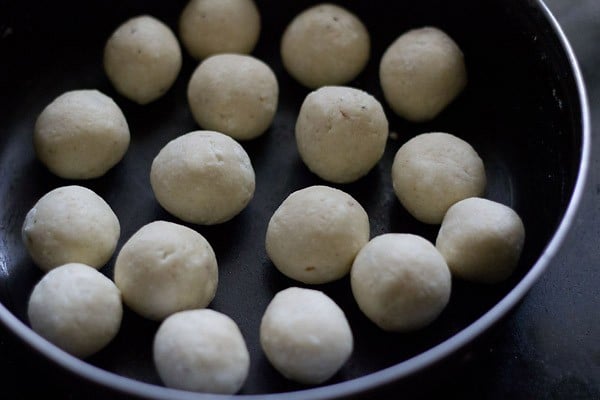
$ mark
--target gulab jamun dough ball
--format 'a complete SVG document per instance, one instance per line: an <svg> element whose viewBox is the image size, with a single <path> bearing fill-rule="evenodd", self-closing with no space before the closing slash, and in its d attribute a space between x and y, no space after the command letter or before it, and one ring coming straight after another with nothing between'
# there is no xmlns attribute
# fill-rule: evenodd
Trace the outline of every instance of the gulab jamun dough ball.
<svg viewBox="0 0 600 400"><path fill-rule="evenodd" d="M436 246L445 259L453 275L469 281L484 283L497 283L505 280L514 272L521 254L525 238L525 228L518 214L510 208L502 204L482 198L469 198L456 203L448 211L441 225L436 242Z"/></svg>
<svg viewBox="0 0 600 400"><path fill-rule="evenodd" d="M35 264L45 272L61 265L72 262L82 263L98 269L108 262L115 250L120 234L120 225L117 217L109 205L99 196L91 190L80 186L73 185L60 187L49 192L39 199L26 216L22 229L22 239Z"/></svg>
<svg viewBox="0 0 600 400"><path fill-rule="evenodd" d="M399 37L385 52L380 63L380 81L386 100L395 113L408 120L415 122L420 122L433 119L457 97L467 84L467 75L463 53L455 42L445 32L433 27L425 27L418 29L410 30Z"/></svg>
<svg viewBox="0 0 600 400"><path fill-rule="evenodd" d="M368 173L379 161L383 155L388 138L388 122L381 104L372 96L365 92L355 88L335 86L327 86L310 93L305 99L301 107L295 127L295 135L299 153L303 161L311 171L323 179L334 183L347 183L355 181Z"/></svg>
<svg viewBox="0 0 600 400"><path fill-rule="evenodd" d="M75 90L64 93L55 99L41 112L36 121L33 140L37 157L53 174L66 179L89 179L102 176L122 159L128 148L130 141L130 132L126 119L118 105L109 97L96 90Z"/></svg>
<svg viewBox="0 0 600 400"><path fill-rule="evenodd" d="M281 54L283 63L287 71L304 86L315 89L321 86L346 84L355 78L364 68L368 61L370 54L370 39L368 31L360 19L347 10L339 6L331 4L320 4L303 11L292 20L284 32L281 43Z"/></svg>
<svg viewBox="0 0 600 400"><path fill-rule="evenodd" d="M119 93L129 99L139 104L147 104L157 99L166 93L175 81L181 68L182 60L181 50L177 39L169 27L157 19L147 15L143 15L130 19L118 27L108 39L104 49L104 69L110 81Z"/></svg>
<svg viewBox="0 0 600 400"><path fill-rule="evenodd" d="M268 306L262 318L260 329L260 343L269 361L282 375L291 380L306 384L321 384L338 372L351 355L353 348L353 334L343 311L336 303L321 291L292 287L276 294Z"/></svg>
<svg viewBox="0 0 600 400"><path fill-rule="evenodd" d="M255 138L264 133L271 124L276 113L279 91L276 76L267 64L251 56L234 54L223 54L209 57L199 65L193 74L188 85L187 96L191 111L196 121L203 129L217 131L228 135L238 140L247 140Z"/></svg>
<svg viewBox="0 0 600 400"><path fill-rule="evenodd" d="M457 202L466 198L483 195L486 185L486 175L483 162L473 147L463 140L453 135L445 133L427 133L416 136L402 145L395 156L392 168L392 178L394 190L399 200L409 213L422 222L430 224L439 224L450 206Z"/></svg>
<svg viewBox="0 0 600 400"><path fill-rule="evenodd" d="M90 266L78 263L69 263L54 269L46 274L34 288L28 302L28 318L33 330L60 348L77 357L84 358L97 352L103 348L115 337L119 330L122 317L122 304L119 290L110 279Z"/></svg>
<svg viewBox="0 0 600 400"><path fill-rule="evenodd" d="M345 276L349 271L355 256L363 245L369 241L369 220L366 211L352 196L340 190L324 186L312 186L292 193L286 198L275 212L269 222L266 237L266 251L278 270L287 276L305 283L316 284L329 282Z"/></svg>
<svg viewBox="0 0 600 400"><path fill-rule="evenodd" d="M166 386L183 390L224 394L235 394L243 385L249 372L250 358L244 339L236 323L226 315L209 309L181 311L170 316L162 322L155 336L153 346L153 355L154 363L161 379Z"/></svg>

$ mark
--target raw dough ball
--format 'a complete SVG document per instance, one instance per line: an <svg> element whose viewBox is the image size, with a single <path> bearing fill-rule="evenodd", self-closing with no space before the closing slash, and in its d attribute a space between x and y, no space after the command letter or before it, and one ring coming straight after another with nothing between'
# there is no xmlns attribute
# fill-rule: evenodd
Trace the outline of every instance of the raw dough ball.
<svg viewBox="0 0 600 400"><path fill-rule="evenodd" d="M467 74L463 54L455 42L446 34L437 28L427 27L409 31L399 37L385 52L380 62L380 80L384 95L391 108L401 117L414 122L420 122L430 120L437 116L446 106L454 100L467 84Z"/></svg>
<svg viewBox="0 0 600 400"><path fill-rule="evenodd" d="M306 10L295 17L288 26L283 35L281 45L281 52L282 60L287 71L303 85L313 89L326 85L341 85L353 80L365 67L369 58L370 48L370 40L368 31L361 21L353 14L341 7L331 4L320 4Z"/></svg>
<svg viewBox="0 0 600 400"><path fill-rule="evenodd" d="M154 362L160 377L166 386L183 390L227 394L234 394L241 388L245 381L249 371L250 357L243 337L236 323L226 315L209 309L183 311L172 315L163 321L155 336L153 347Z"/></svg>
<svg viewBox="0 0 600 400"><path fill-rule="evenodd" d="M118 92L133 101L140 104L147 104L161 97L174 83L180 70L182 61L181 51L177 39L169 27L154 17L145 15L130 19L117 28L108 40L104 50L104 66L106 74Z"/></svg>
<svg viewBox="0 0 600 400"><path fill-rule="evenodd" d="M120 292L111 280L93 268L84 264L76 263L70 263L61 266L47 273L34 288L28 303L28 317L33 330L62 349L77 357L84 358L102 349L115 337L119 330L122 317L122 306Z"/></svg>
<svg viewBox="0 0 600 400"><path fill-rule="evenodd" d="M217 261L212 248L205 238L197 232L184 226L164 221L155 221L140 228L122 247L115 262L114 275L115 283L122 293L124 302L137 313L149 319L160 320L174 313L182 310L206 307L215 296L218 280Z"/></svg>
<svg viewBox="0 0 600 400"><path fill-rule="evenodd" d="M381 104L373 97L367 93L354 88L333 86L321 88L309 94L303 102L295 127L296 141L301 158L311 171L325 180L337 183L348 183L354 181L367 174L383 156L388 136L388 122Z"/></svg>
<svg viewBox="0 0 600 400"><path fill-rule="evenodd" d="M64 93L51 102L42 112L37 119L34 130L34 145L37 156L48 169L59 177L67 179L88 179L102 176L122 159L128 148L130 141L130 134L127 122L120 108L111 98L96 90L77 90Z"/></svg>
<svg viewBox="0 0 600 400"><path fill-rule="evenodd" d="M259 38L261 22L259 13L253 1L249 0L191 0L184 9L179 20L180 36L187 51L196 59L202 59L218 53L241 53L248 54L253 50Z"/></svg>
<svg viewBox="0 0 600 400"><path fill-rule="evenodd" d="M341 308L323 292L315 290L291 287L276 294L264 313L260 328L260 343L270 363L286 378L306 384L319 384L331 378L349 358L353 349L353 336L347 320Z"/></svg>
<svg viewBox="0 0 600 400"><path fill-rule="evenodd" d="M266 248L268 255L280 272L289 277L305 283L316 284L329 282L340 278L347 274L357 253L369 241L369 218L363 207L350 195L340 190L324 186L312 186L292 193L276 210L269 223L266 235Z"/></svg>
<svg viewBox="0 0 600 400"><path fill-rule="evenodd" d="M448 211L442 223L436 242L436 246L446 260L453 275L473 282L494 283L501 282L509 277L516 267L523 247L525 236L525 231L522 221L515 211L505 205L481 198L469 198L455 204Z"/></svg>
<svg viewBox="0 0 600 400"><path fill-rule="evenodd" d="M356 301L364 314L383 330L402 332L416 330L424 327L436 319L448 303L451 290L451 274L442 256L430 242L421 237L409 234L384 234L373 239L358 253L351 270L351 287Z"/></svg>
<svg viewBox="0 0 600 400"><path fill-rule="evenodd" d="M255 186L255 176L249 157L241 145L231 138L221 133L209 131L195 131L174 139L163 148L153 161L150 175L152 188L159 203L170 213L187 222L209 225L228 221L242 211L253 197Z"/></svg>
<svg viewBox="0 0 600 400"><path fill-rule="evenodd" d="M486 176L483 162L476 152L468 143L457 137L446 133L428 133L416 136L404 144L398 151L395 157L392 168L392 178L394 190L399 200L409 213L422 222L430 224L437 224L441 222L446 212L451 205L468 197L479 196L484 193L486 185Z"/></svg>
<svg viewBox="0 0 600 400"><path fill-rule="evenodd" d="M65 186L52 190L42 197L27 214L22 229L22 239L32 259L42 270L47 271L64 264L71 262L76 262L99 268L106 264L114 252L120 235L120 225L117 217L108 204L94 192L81 186Z"/></svg>
<svg viewBox="0 0 600 400"><path fill-rule="evenodd" d="M191 77L187 90L188 101L193 115L198 124L205 129L221 132L239 140L245 140L252 139L262 134L271 125L277 108L278 98L278 85L276 77L268 65L251 56L231 54L224 54L210 57L200 64Z"/></svg>

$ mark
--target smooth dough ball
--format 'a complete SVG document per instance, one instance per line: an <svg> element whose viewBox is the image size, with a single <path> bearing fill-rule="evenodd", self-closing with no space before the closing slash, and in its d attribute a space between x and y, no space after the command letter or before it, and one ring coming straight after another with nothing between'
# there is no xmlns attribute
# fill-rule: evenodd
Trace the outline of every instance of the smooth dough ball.
<svg viewBox="0 0 600 400"><path fill-rule="evenodd" d="M54 174L64 179L88 179L102 176L122 159L128 148L130 141L130 134L127 122L120 108L111 98L96 90L76 90L64 93L51 102L38 117L34 129L34 145L36 153L41 162Z"/></svg>
<svg viewBox="0 0 600 400"><path fill-rule="evenodd" d="M326 85L340 85L350 82L363 70L368 61L370 53L370 40L368 31L362 22L353 14L341 7L331 4L320 4L304 11L293 19L284 32L281 43L281 54L283 63L287 71L304 86L314 89Z"/></svg>
<svg viewBox="0 0 600 400"><path fill-rule="evenodd" d="M368 215L361 205L350 195L340 190L324 186L312 186L292 193L287 197L275 212L269 222L266 235L266 247L267 253L279 271L291 278L305 283L316 284L324 283L339 279L347 274L358 251L368 242L370 233Z"/></svg>
<svg viewBox="0 0 600 400"><path fill-rule="evenodd" d="M120 226L118 218L108 204L93 191L83 187L76 185L60 187L49 192L40 199L27 214L22 229L22 239L32 259L44 272L64 264L72 262L82 263L98 269L106 264L114 253L120 234Z"/></svg>
<svg viewBox="0 0 600 400"><path fill-rule="evenodd" d="M129 99L139 104L147 104L157 99L166 93L175 81L181 68L182 60L181 50L177 39L169 27L154 17L144 15L130 19L117 28L107 41L104 51L104 66L106 74L118 92Z"/></svg>
<svg viewBox="0 0 600 400"><path fill-rule="evenodd" d="M154 338L153 351L154 362L160 377L167 387L191 391L227 394L234 394L241 388L247 377L249 371L250 357L243 337L236 323L226 315L209 309L182 311L172 315L162 322Z"/></svg>
<svg viewBox="0 0 600 400"><path fill-rule="evenodd" d="M154 159L151 169L151 185L158 202L170 213L183 220L192 223L210 225L226 222L241 212L253 198L255 187L255 175L250 159L242 146L231 138L221 133L210 131L195 131L174 139L165 146Z"/></svg>
<svg viewBox="0 0 600 400"><path fill-rule="evenodd" d="M383 330L401 332L412 331L423 328L436 319L448 303L451 291L451 274L443 257L431 243L425 239L411 234L384 234L373 239L358 253L351 270L351 285L354 298L365 315Z"/></svg>
<svg viewBox="0 0 600 400"><path fill-rule="evenodd" d="M518 263L525 239L525 228L518 214L510 208L502 204L482 198L469 198L454 204L448 211L441 225L436 242L436 246L446 260L453 275L469 281L487 283L497 283L507 279L514 271Z"/></svg>
<svg viewBox="0 0 600 400"><path fill-rule="evenodd" d="M124 302L137 313L148 319L161 320L174 313L182 310L206 307L215 296L218 280L217 260L212 248L202 235L191 229L181 225L164 221L155 221L140 228L122 247L115 262L114 275L115 283L122 293Z"/></svg>
<svg viewBox="0 0 600 400"><path fill-rule="evenodd" d="M115 337L119 330L122 318L122 306L120 292L111 280L93 268L84 264L76 263L69 263L54 269L46 274L34 288L28 302L28 318L33 330L60 348L77 357L84 358L97 352L106 346Z"/></svg>
<svg viewBox="0 0 600 400"><path fill-rule="evenodd" d="M300 156L310 170L325 180L337 183L347 183L355 181L365 175L376 165L383 155L388 138L388 122L381 104L374 97L359 89L332 86L321 88L309 94L305 99L301 107L295 128L295 136Z"/></svg>
<svg viewBox="0 0 600 400"><path fill-rule="evenodd" d="M381 60L379 73L381 86L388 103L395 113L408 120L415 122L421 122L433 119L450 103L457 97L467 84L467 74L462 51L450 37L439 29L431 27L427 27L409 31L399 37L386 51Z"/></svg>
<svg viewBox="0 0 600 400"><path fill-rule="evenodd" d="M271 124L276 112L278 100L278 83L275 75L267 64L251 56L232 54L224 54L209 57L197 67L190 80L187 93L189 105L196 122L205 129L218 131L239 140L246 140L255 138L264 133Z"/></svg>
<svg viewBox="0 0 600 400"><path fill-rule="evenodd" d="M224 53L237 53L248 54L254 49L259 37L261 25L261 19L258 9L252 0L191 0L183 10L179 22L180 36L184 46L195 59L202 59L215 54Z"/></svg>
<svg viewBox="0 0 600 400"><path fill-rule="evenodd" d="M347 361L353 350L353 334L343 311L337 304L321 291L292 287L276 294L268 306L262 318L260 329L260 341L262 348L271 364L286 378L305 384L319 384L331 378Z"/></svg>
<svg viewBox="0 0 600 400"><path fill-rule="evenodd" d="M455 136L445 133L429 133L416 136L404 144L397 152L392 167L392 178L394 191L402 204L410 214L420 221L429 224L439 224L450 206L457 202L466 198L483 195L486 185L486 175L483 162L475 150L465 141Z"/></svg>

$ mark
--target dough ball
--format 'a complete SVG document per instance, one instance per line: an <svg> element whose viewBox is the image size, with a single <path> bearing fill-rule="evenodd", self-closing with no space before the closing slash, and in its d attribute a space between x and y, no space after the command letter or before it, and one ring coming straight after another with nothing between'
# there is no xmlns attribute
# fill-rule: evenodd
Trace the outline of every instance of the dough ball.
<svg viewBox="0 0 600 400"><path fill-rule="evenodd" d="M109 97L96 90L76 90L64 93L51 102L38 117L34 129L34 145L36 153L41 162L54 174L64 179L88 179L102 176L122 159L128 148L130 141L130 133L126 119L118 105Z"/></svg>
<svg viewBox="0 0 600 400"><path fill-rule="evenodd" d="M351 270L351 285L354 298L365 315L383 330L402 332L417 330L426 326L436 319L448 303L451 291L451 274L443 257L431 243L423 238L409 234L384 234L373 239L358 253Z"/></svg>
<svg viewBox="0 0 600 400"><path fill-rule="evenodd" d="M323 87L309 94L305 99L301 107L295 128L296 140L300 156L310 170L325 180L337 183L347 183L352 182L367 174L383 156L388 136L388 122L381 104L374 97L363 91L348 87Z"/></svg>
<svg viewBox="0 0 600 400"><path fill-rule="evenodd" d="M139 104L147 104L161 97L174 83L179 73L182 62L181 50L177 39L169 27L154 17L145 15L130 19L117 28L107 41L104 51L104 66L106 74L118 92L129 99Z"/></svg>
<svg viewBox="0 0 600 400"><path fill-rule="evenodd" d="M155 221L140 228L122 247L115 262L114 277L116 285L121 290L124 302L134 311L146 318L154 320L161 320L174 313L182 310L206 307L215 296L218 280L217 260L211 246L201 234L185 226L163 221Z"/></svg>
<svg viewBox="0 0 600 400"><path fill-rule="evenodd" d="M187 93L190 108L197 123L205 129L221 132L239 140L246 140L255 138L265 132L272 122L277 108L278 98L278 83L275 75L268 65L251 56L232 54L224 54L209 57L197 67L190 80Z"/></svg>
<svg viewBox="0 0 600 400"><path fill-rule="evenodd" d="M341 308L324 293L316 290L291 287L276 294L264 313L260 327L260 343L270 363L286 378L306 384L319 384L329 379L341 368L351 355L353 348L353 335L347 320Z"/></svg>
<svg viewBox="0 0 600 400"><path fill-rule="evenodd" d="M381 84L386 100L395 113L408 120L415 122L421 122L433 119L450 103L457 97L467 84L467 74L462 51L450 37L439 29L431 27L427 27L409 31L399 37L386 51L381 59L379 75Z"/></svg>
<svg viewBox="0 0 600 400"><path fill-rule="evenodd" d="M155 336L153 347L154 362L160 377L167 387L191 391L227 394L234 394L241 388L247 377L249 371L250 357L243 337L236 323L226 315L209 309L182 311L172 315L162 322Z"/></svg>
<svg viewBox="0 0 600 400"><path fill-rule="evenodd" d="M361 21L353 14L341 7L331 4L320 4L306 10L295 17L287 27L283 35L281 45L281 54L283 63L287 71L304 86L314 89L326 85L340 85L350 82L362 71L368 62L370 51L370 40L368 31Z"/></svg>
<svg viewBox="0 0 600 400"><path fill-rule="evenodd" d="M105 347L115 337L119 330L122 317L122 306L120 292L111 280L93 268L84 264L76 263L69 263L56 268L46 274L34 288L28 302L28 316L32 329L46 339L72 355L83 358L93 354Z"/></svg>
<svg viewBox="0 0 600 400"><path fill-rule="evenodd" d="M458 202L449 209L443 221L436 240L436 246L445 259L453 275L469 281L487 283L497 283L507 279L516 268L523 247L525 236L525 229L521 220L517 213L507 206L483 198L470 198Z"/></svg>
<svg viewBox="0 0 600 400"><path fill-rule="evenodd" d="M253 197L255 186L255 176L249 157L241 145L231 138L221 133L209 131L194 131L172 140L161 150L152 163L150 178L153 191L159 203L170 213L187 222L208 225L217 224L230 220L244 209Z"/></svg>
<svg viewBox="0 0 600 400"><path fill-rule="evenodd" d="M287 276L305 283L314 284L324 283L339 279L347 274L357 253L369 241L369 218L363 207L350 195L340 190L324 186L313 186L291 193L277 209L270 220L266 235L266 251L278 270Z"/></svg>
<svg viewBox="0 0 600 400"><path fill-rule="evenodd" d="M416 136L404 144L398 151L395 157L392 168L392 178L394 190L399 200L409 213L422 222L430 224L439 224L450 206L459 201L469 197L479 196L484 193L486 185L486 177L484 165L478 154L468 143L457 137L446 133L429 133Z"/></svg>
<svg viewBox="0 0 600 400"><path fill-rule="evenodd" d="M76 185L60 187L49 192L40 199L27 214L22 229L22 239L32 259L44 272L64 264L72 262L82 263L98 269L108 262L115 250L120 234L120 226L118 218L107 203L94 192L86 188Z"/></svg>
<svg viewBox="0 0 600 400"><path fill-rule="evenodd" d="M254 49L259 37L261 25L260 14L252 0L191 0L183 10L179 22L180 36L184 46L193 58L202 59L218 53L239 53L248 54Z"/></svg>

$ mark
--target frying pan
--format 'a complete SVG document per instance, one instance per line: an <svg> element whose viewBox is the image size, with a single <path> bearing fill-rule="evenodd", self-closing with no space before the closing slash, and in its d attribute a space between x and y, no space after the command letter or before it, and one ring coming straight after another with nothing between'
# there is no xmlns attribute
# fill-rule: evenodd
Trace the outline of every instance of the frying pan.
<svg viewBox="0 0 600 400"><path fill-rule="evenodd" d="M385 104L377 75L379 59L389 44L405 30L428 25L438 26L454 38L465 54L469 77L467 89L441 114L429 123L413 124L396 117L386 105L386 112L395 138L390 137L383 160L358 183L335 186L353 195L370 214L372 236L388 232L411 232L435 241L438 226L419 223L402 208L391 190L390 172L393 156L402 143L419 133L438 131L453 133L471 143L484 161L488 178L486 197L513 207L524 220L527 236L519 266L509 280L497 285L478 285L455 280L449 305L432 325L415 333L397 334L382 332L361 313L351 295L348 278L315 287L331 296L346 313L355 335L355 350L349 361L329 382L313 388L285 380L268 363L260 348L258 336L260 317L274 294L287 287L300 285L278 273L265 254L264 238L269 217L290 192L314 184L328 184L309 172L299 158L294 141L294 123L302 101L308 92L284 71L279 55L279 38L291 18L315 1L257 1L263 20L261 37L253 55L270 64L280 84L280 103L272 127L260 138L243 143L256 170L257 187L254 199L242 213L228 223L209 227L187 224L208 238L219 260L219 289L210 307L229 315L238 323L251 353L251 372L239 395L255 398L318 399L346 397L425 373L428 368L461 352L490 329L517 304L542 273L566 236L581 198L590 152L590 132L585 92L576 62L561 29L540 0L452 1L434 0L389 2L382 0L338 2L359 16L370 31L372 42L371 60L364 71L350 85L366 90ZM175 29L185 1L111 1L4 2L0 14L0 103L2 111L0 118L0 320L26 343L65 370L114 391L155 399L220 398L164 388L152 364L151 345L158 323L143 319L126 308L120 333L108 347L82 362L53 346L29 329L26 314L28 295L43 273L30 260L19 237L24 215L42 195L57 186L81 183L100 194L113 208L123 227L117 250L141 225L159 219L182 223L164 211L154 199L149 182L149 166L161 147L176 136L198 129L187 106L185 93L188 80L197 63L186 54L178 80L163 98L146 106L136 105L116 93L102 70L102 48L110 33L129 17L150 13ZM126 157L102 178L82 182L68 181L53 176L36 158L32 146L33 125L42 108L64 91L94 87L114 98L126 115L133 138ZM114 258L100 271L112 278Z"/></svg>

